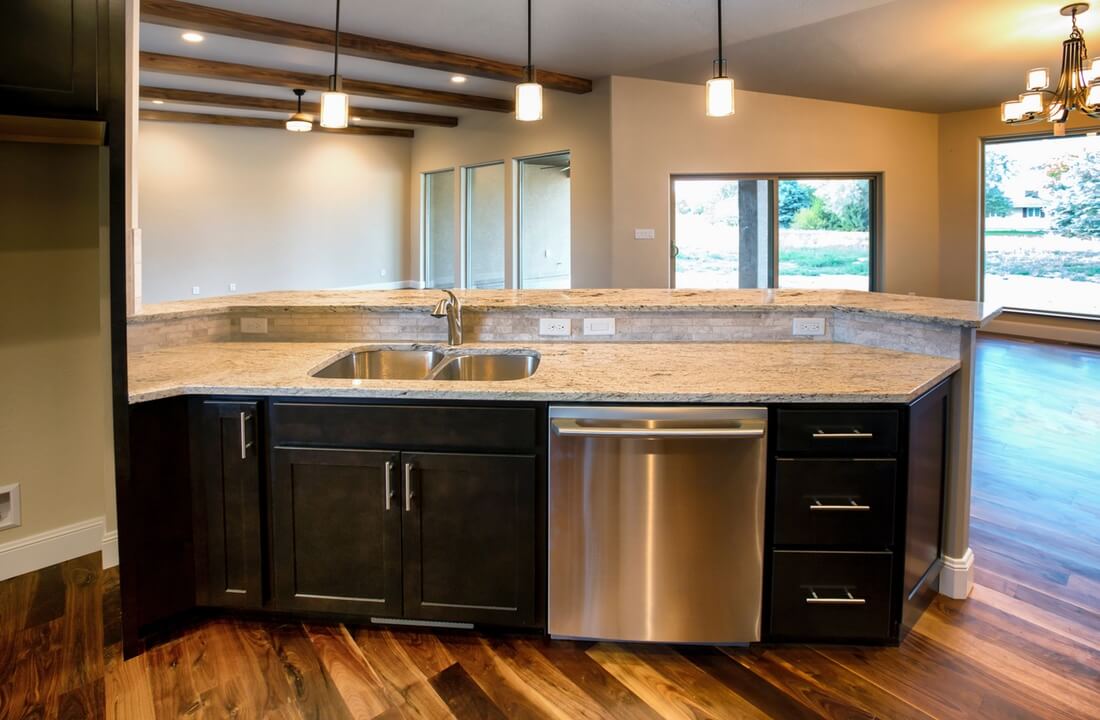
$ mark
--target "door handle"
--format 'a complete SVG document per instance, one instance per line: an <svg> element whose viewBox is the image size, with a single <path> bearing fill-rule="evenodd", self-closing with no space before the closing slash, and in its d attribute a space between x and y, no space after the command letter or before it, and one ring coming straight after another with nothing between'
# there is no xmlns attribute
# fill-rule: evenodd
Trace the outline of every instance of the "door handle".
<svg viewBox="0 0 1100 720"><path fill-rule="evenodd" d="M412 477L414 466L411 462L404 463L404 496L405 512L411 512L412 506L412 502L414 494L412 488Z"/></svg>
<svg viewBox="0 0 1100 720"><path fill-rule="evenodd" d="M392 485L393 472L395 468L395 463L389 460L385 462L384 475L385 511L391 510L392 500L394 496Z"/></svg>
<svg viewBox="0 0 1100 720"><path fill-rule="evenodd" d="M739 426L683 427L650 428L619 425L587 423L583 424L574 419L560 418L552 421L551 425L554 433L562 437L648 438L718 438L729 439L744 438L751 439L764 437L765 431L763 424L747 423Z"/></svg>
<svg viewBox="0 0 1100 720"><path fill-rule="evenodd" d="M819 500L815 499L812 505L809 506L809 510L814 511L870 511L872 506L859 504L853 499L849 499L847 504L832 504L828 505L824 504Z"/></svg>
<svg viewBox="0 0 1100 720"><path fill-rule="evenodd" d="M858 429L854 429L850 432L826 432L823 430L819 429L811 435L815 439L872 439L875 435L872 433L859 431Z"/></svg>
<svg viewBox="0 0 1100 720"><path fill-rule="evenodd" d="M241 411L239 415L240 441L240 459L245 460L248 456L248 448L252 447L252 442L247 440L246 423L252 418L251 414L245 411Z"/></svg>

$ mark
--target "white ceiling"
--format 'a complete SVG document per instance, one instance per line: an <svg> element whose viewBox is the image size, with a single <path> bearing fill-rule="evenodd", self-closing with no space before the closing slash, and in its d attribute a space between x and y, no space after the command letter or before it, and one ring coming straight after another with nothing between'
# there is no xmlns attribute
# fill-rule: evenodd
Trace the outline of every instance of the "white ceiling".
<svg viewBox="0 0 1100 720"><path fill-rule="evenodd" d="M988 107L1022 90L1024 71L1033 66L1057 66L1070 22L1057 13L1061 3L1038 0L724 0L726 50L730 72L740 88L933 112ZM699 83L708 76L716 45L715 0L543 0L534 4L534 64L592 79L617 74ZM397 2L343 1L341 26L346 31L523 64L525 54L525 4L520 0L401 0ZM181 42L179 29L142 24L141 49L323 74L331 73L330 54L211 35L198 46ZM450 84L448 73L342 56L341 73L349 77L501 97L512 94L509 83L475 78L460 86ZM335 0L204 0L200 4L328 28L334 19ZM278 88L142 73L142 84L278 97L290 94ZM359 105L462 116L472 111L358 97ZM1100 8L1080 18L1082 28L1100 44Z"/></svg>

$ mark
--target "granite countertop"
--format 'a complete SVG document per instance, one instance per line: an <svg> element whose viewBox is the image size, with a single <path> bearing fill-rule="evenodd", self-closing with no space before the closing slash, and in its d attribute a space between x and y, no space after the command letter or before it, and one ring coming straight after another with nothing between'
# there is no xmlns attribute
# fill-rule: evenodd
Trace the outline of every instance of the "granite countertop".
<svg viewBox="0 0 1100 720"><path fill-rule="evenodd" d="M528 379L500 382L313 379L309 374L335 357L357 348L398 346L393 344L223 342L186 345L129 355L129 391L131 403L187 394L541 401L666 402L871 402L904 403L913 400L959 368L956 360L841 343L637 343L471 344L460 347L464 351L476 352L529 350L541 355L538 371Z"/></svg>
<svg viewBox="0 0 1100 720"><path fill-rule="evenodd" d="M599 289L595 290L455 290L465 308L476 311L505 310L528 310L548 312L565 312L597 309L608 312L761 312L770 310L845 311L897 319L913 320L965 327L979 327L999 314L1000 308L969 301L844 290L808 290L756 289L734 290L646 289ZM430 311L440 296L439 290L329 290L270 292L151 304L129 320L138 323L232 312L309 311L351 312L378 311Z"/></svg>

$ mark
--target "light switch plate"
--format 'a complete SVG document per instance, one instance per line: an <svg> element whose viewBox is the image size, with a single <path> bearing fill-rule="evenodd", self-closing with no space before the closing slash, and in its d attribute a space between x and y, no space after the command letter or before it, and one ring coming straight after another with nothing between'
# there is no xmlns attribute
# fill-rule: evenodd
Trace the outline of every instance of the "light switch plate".
<svg viewBox="0 0 1100 720"><path fill-rule="evenodd" d="M201 290L200 286L192 286L192 295L196 295L196 296L201 294Z"/></svg>
<svg viewBox="0 0 1100 720"><path fill-rule="evenodd" d="M650 240L655 239L655 229L651 228L636 228L634 231L634 238L637 240Z"/></svg>
<svg viewBox="0 0 1100 720"><path fill-rule="evenodd" d="M0 529L4 529L16 527L21 524L21 513L20 490L19 484L13 484L0 487Z"/></svg>
<svg viewBox="0 0 1100 720"><path fill-rule="evenodd" d="M266 334L268 331L268 322L267 318L242 318L240 320L240 332L243 334Z"/></svg>
<svg viewBox="0 0 1100 720"><path fill-rule="evenodd" d="M793 318L792 334L796 336L822 336L825 332L825 318Z"/></svg>
<svg viewBox="0 0 1100 720"><path fill-rule="evenodd" d="M569 336L571 333L571 322L569 319L549 318L541 318L539 322L539 334L543 336Z"/></svg>
<svg viewBox="0 0 1100 720"><path fill-rule="evenodd" d="M609 336L615 334L615 318L585 318L583 322L583 335L598 335Z"/></svg>

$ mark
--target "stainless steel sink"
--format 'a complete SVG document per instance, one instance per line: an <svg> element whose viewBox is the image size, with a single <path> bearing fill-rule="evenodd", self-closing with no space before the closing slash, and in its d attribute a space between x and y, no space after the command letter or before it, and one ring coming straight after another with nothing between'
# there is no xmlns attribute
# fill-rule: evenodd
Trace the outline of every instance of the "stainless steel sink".
<svg viewBox="0 0 1100 720"><path fill-rule="evenodd" d="M523 379L531 376L536 370L539 362L538 356L533 354L463 354L448 357L431 375L429 379L455 381L505 381Z"/></svg>
<svg viewBox="0 0 1100 720"><path fill-rule="evenodd" d="M439 348L417 348L415 349L377 349L354 352L335 361L313 373L313 377L337 379L426 379L431 371L445 356Z"/></svg>

